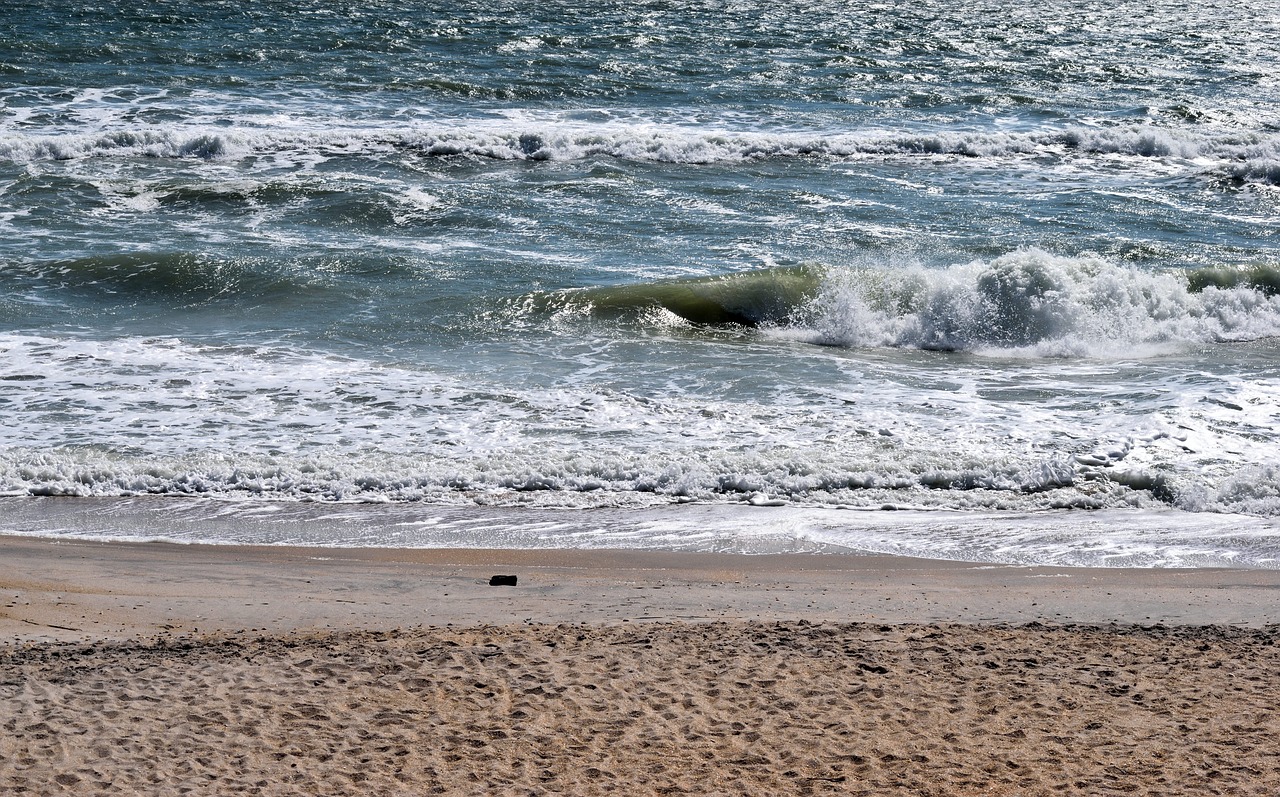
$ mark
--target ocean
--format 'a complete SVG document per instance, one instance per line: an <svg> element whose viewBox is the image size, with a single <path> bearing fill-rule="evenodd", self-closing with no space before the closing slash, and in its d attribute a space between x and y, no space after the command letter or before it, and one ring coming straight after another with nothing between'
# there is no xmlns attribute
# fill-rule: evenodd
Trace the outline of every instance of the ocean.
<svg viewBox="0 0 1280 797"><path fill-rule="evenodd" d="M283 544L880 552L998 562L1154 566L1280 567L1280 20L1273 3L1057 0L1021 7L984 3L533 2L372 0L354 7L319 0L35 2L0 7L0 531L60 536Z"/></svg>

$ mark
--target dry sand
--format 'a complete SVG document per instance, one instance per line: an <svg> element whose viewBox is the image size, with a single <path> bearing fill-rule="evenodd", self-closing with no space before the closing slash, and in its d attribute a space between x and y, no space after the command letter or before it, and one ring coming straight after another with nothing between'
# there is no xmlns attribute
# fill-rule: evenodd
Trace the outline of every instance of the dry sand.
<svg viewBox="0 0 1280 797"><path fill-rule="evenodd" d="M1002 567L858 556L749 557L605 552L353 551L79 543L0 537L0 793L29 794L1028 794L1275 794L1280 778L1280 628L1275 627L1280 571L1129 571ZM519 587L488 587L488 575L519 574Z"/></svg>

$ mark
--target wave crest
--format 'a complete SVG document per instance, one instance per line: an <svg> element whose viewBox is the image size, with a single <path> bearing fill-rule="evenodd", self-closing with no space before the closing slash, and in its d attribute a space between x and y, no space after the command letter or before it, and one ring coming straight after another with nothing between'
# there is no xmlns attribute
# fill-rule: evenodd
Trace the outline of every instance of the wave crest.
<svg viewBox="0 0 1280 797"><path fill-rule="evenodd" d="M693 324L738 324L750 327L786 323L799 308L816 296L824 274L816 267L799 266L758 270L721 276L674 280L600 288L560 291L528 297L524 303L535 311L554 314L590 314L600 317L650 317L650 311L658 310Z"/></svg>
<svg viewBox="0 0 1280 797"><path fill-rule="evenodd" d="M817 343L855 347L899 347L937 350L1018 351L1041 356L1110 356L1133 353L1134 347L1260 339L1280 335L1280 300L1272 286L1280 285L1280 270L1266 265L1241 270L1215 269L1192 272L1151 272L1115 264L1095 256L1063 257L1028 248L998 258L940 269L836 270L829 272L820 293L806 309L807 318L785 332Z"/></svg>
<svg viewBox="0 0 1280 797"><path fill-rule="evenodd" d="M146 128L91 134L35 135L12 133L0 137L0 157L17 163L103 157L138 157L224 159L285 150L355 154L405 149L430 157L462 157L503 160L576 160L599 157L646 162L705 164L792 157L953 156L970 158L1067 157L1079 154L1205 160L1208 171L1231 180L1280 185L1280 136L1269 134L1213 135L1153 127L1077 128L1023 132L858 130L818 133L714 130L677 125L637 122L585 126L578 122L517 122L498 120L405 129L334 128L321 131L287 131L246 129Z"/></svg>
<svg viewBox="0 0 1280 797"><path fill-rule="evenodd" d="M768 335L817 344L853 348L907 348L1049 357L1113 357L1182 346L1280 337L1280 267L1267 264L1154 272L1112 262L1096 255L1056 256L1038 249L1021 249L997 258L944 267L779 267L717 276L535 294L516 300L518 312L545 316L582 315L647 322L668 319L694 324L755 326Z"/></svg>

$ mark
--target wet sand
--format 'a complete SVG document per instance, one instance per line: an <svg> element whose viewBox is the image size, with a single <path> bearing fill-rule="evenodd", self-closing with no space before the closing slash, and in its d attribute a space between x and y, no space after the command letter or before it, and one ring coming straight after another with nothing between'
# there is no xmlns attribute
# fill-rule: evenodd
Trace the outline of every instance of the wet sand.
<svg viewBox="0 0 1280 797"><path fill-rule="evenodd" d="M428 626L736 620L763 621L804 619L812 622L1137 624L1260 626L1280 622L1280 571L1233 569L1099 569L1008 566L881 556L794 554L755 556L627 551L426 550L216 546L54 540L0 535L0 636L33 641L127 639L141 634L258 631L276 633ZM490 576L516 574L518 587L488 587Z"/></svg>
<svg viewBox="0 0 1280 797"><path fill-rule="evenodd" d="M1280 572L1252 570L1089 570L990 566L871 556L735 556L618 552L424 551L263 548L74 542L0 536L0 792L20 794L1112 794L1272 794L1280 772L1275 740L1280 737L1280 629L1276 628ZM517 574L517 587L488 587L494 574Z"/></svg>

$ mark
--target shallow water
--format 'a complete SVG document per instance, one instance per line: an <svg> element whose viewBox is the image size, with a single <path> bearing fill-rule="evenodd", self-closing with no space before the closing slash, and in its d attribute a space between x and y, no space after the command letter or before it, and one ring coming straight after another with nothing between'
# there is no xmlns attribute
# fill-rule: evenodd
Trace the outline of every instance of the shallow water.
<svg viewBox="0 0 1280 797"><path fill-rule="evenodd" d="M1171 510L1097 510L1088 512L911 510L887 511L712 503L617 509L449 506L423 502L340 504L252 500L216 501L146 496L135 498L0 498L0 533L45 537L144 542L343 547L534 549L613 549L752 554L801 553L839 555L881 554L967 562L1049 566L1274 569L1280 567L1280 537L1275 519Z"/></svg>

